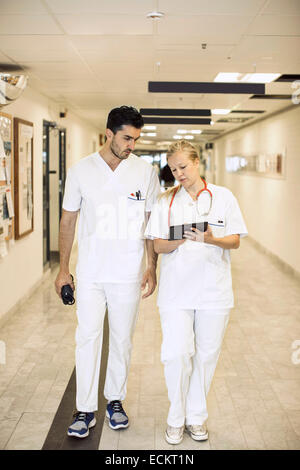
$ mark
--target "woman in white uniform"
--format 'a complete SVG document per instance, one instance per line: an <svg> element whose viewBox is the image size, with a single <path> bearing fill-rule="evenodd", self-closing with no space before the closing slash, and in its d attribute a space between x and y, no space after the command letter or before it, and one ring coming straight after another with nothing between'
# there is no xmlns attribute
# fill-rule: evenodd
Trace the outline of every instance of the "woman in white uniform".
<svg viewBox="0 0 300 470"><path fill-rule="evenodd" d="M170 405L165 436L168 443L177 444L182 441L184 429L196 440L207 440L208 432L205 423L208 417L206 399L217 363L233 300L230 260L230 249L238 249L241 237L247 235L247 230L236 199L228 189L205 182L199 175L199 157L194 146L185 140L172 144L167 154L168 165L179 184L162 194L154 207L144 237L154 239L154 250L162 255L158 299L163 336L161 357L164 367ZM195 228L184 226L182 232L169 227L197 223ZM208 222L206 231L202 231L204 227L204 222ZM169 234L175 234L175 241Z"/></svg>

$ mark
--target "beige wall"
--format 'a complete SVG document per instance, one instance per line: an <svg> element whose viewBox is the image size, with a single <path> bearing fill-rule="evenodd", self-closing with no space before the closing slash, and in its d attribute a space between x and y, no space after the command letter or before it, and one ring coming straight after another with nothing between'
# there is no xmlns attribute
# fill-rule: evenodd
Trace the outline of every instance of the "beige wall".
<svg viewBox="0 0 300 470"><path fill-rule="evenodd" d="M98 142L98 130L69 111L67 118L59 121L59 108L55 103L28 87L18 100L2 109L6 113L29 121L34 122L34 231L26 237L14 242L14 245L9 247L9 254L4 258L0 260L0 319L22 299L41 279L43 275L43 191L42 146L43 119L57 122L67 129L67 168L82 157L87 155L93 151L94 142Z"/></svg>
<svg viewBox="0 0 300 470"><path fill-rule="evenodd" d="M300 274L300 250L299 245L300 223L300 105L295 107L283 113L278 114L216 140L214 152L217 169L217 184L228 187L238 199L248 227L249 235L262 246L290 266ZM279 152L286 148L286 177L282 179L274 179L257 176L251 176L229 173L225 172L225 156L233 155L237 153L242 154L268 153ZM258 273L259 277L264 273Z"/></svg>

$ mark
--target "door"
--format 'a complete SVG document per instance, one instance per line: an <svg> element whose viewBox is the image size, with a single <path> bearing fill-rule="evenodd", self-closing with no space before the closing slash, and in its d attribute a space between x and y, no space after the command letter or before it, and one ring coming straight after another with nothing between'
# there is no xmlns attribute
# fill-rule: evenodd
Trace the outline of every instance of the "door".
<svg viewBox="0 0 300 470"><path fill-rule="evenodd" d="M44 266L52 266L59 261L59 223L62 212L62 204L66 173L66 130L58 127L55 123L44 121L44 133L43 170L44 186L43 190L44 198L43 204L44 210L44 228L43 232L44 242Z"/></svg>

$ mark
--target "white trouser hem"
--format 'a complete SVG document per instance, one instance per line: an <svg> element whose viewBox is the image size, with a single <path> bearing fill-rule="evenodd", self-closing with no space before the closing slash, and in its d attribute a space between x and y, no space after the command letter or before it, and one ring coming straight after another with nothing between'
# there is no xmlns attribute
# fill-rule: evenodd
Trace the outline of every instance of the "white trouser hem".
<svg viewBox="0 0 300 470"><path fill-rule="evenodd" d="M229 317L229 310L224 308L223 315L219 309L215 315L213 311L208 312L203 310L165 310L160 312L163 336L162 353L162 361L164 365L165 376L170 406L167 421L170 426L179 427L185 423L189 425L194 424L203 425L208 416L206 399L215 370L221 349L222 343Z"/></svg>

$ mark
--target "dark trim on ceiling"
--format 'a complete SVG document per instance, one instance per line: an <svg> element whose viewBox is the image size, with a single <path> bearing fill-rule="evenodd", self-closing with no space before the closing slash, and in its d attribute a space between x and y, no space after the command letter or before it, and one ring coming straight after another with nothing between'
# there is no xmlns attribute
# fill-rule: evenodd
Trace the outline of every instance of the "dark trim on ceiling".
<svg viewBox="0 0 300 470"><path fill-rule="evenodd" d="M140 112L143 116L147 115L154 116L211 116L211 110L209 109L170 109L160 108L162 109L154 108L142 108L141 107Z"/></svg>
<svg viewBox="0 0 300 470"><path fill-rule="evenodd" d="M273 81L276 82L292 82L296 80L300 80L300 74L283 74L275 80Z"/></svg>
<svg viewBox="0 0 300 470"><path fill-rule="evenodd" d="M266 111L262 110L232 110L231 109L230 114L234 113L249 114L263 113Z"/></svg>
<svg viewBox="0 0 300 470"><path fill-rule="evenodd" d="M232 118L221 118L216 121L216 122L227 123L239 124L247 121L253 118L251 115L250 117Z"/></svg>
<svg viewBox="0 0 300 470"><path fill-rule="evenodd" d="M211 122L211 119L191 118L173 118L151 117L144 117L143 119L145 124L176 124L174 125L180 124L203 125L208 124L208 126Z"/></svg>
<svg viewBox="0 0 300 470"><path fill-rule="evenodd" d="M291 100L292 96L293 95L279 94L271 94L259 95L254 94L254 95L249 98L252 99L265 99L282 100L287 99Z"/></svg>
<svg viewBox="0 0 300 470"><path fill-rule="evenodd" d="M265 95L265 84L251 83L205 82L156 82L148 81L148 92L169 93L205 93L238 94L252 94Z"/></svg>

